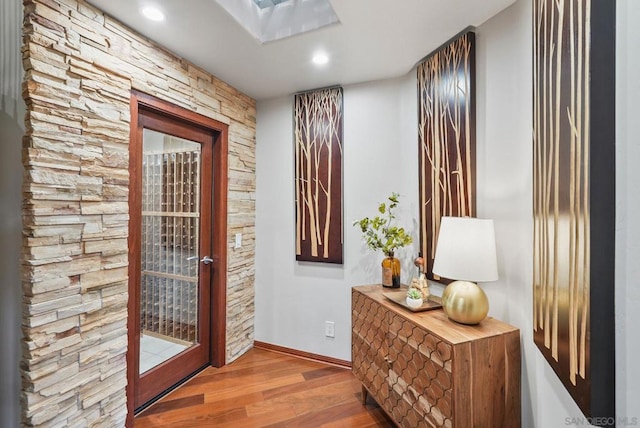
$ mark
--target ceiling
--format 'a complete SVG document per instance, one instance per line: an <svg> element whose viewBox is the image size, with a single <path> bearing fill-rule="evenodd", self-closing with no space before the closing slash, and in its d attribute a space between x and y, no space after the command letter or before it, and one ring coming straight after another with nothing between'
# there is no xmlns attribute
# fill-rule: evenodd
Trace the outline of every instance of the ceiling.
<svg viewBox="0 0 640 428"><path fill-rule="evenodd" d="M88 1L140 33L209 72L255 99L267 99L310 89L340 84L344 85L395 77L406 74L421 59L462 30L469 26L477 26L516 1L508 0L330 0L340 23L295 36L262 44L248 33L214 0L90 0ZM167 15L164 22L148 21L139 11L148 4L158 6ZM323 50L330 58L329 63L317 67L310 59L317 50Z"/></svg>

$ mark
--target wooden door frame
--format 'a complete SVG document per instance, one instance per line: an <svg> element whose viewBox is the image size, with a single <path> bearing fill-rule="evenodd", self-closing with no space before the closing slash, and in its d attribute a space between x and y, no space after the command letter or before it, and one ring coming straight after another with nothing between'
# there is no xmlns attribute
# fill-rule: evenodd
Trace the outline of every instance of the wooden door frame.
<svg viewBox="0 0 640 428"><path fill-rule="evenodd" d="M138 126L139 109L144 108L213 131L217 134L213 142L213 219L212 232L213 236L212 249L213 266L211 292L211 332L209 358L210 364L218 368L226 364L226 295L227 273L227 205L228 183L228 125L136 90L132 90L130 102L131 121L130 126L130 143L135 137ZM137 367L133 353L129 351L134 348L136 339L136 318L129 315L137 313L136 299L129 295L127 325L128 330L127 373L127 414L126 427L132 427L134 419L134 384L135 374L133 369ZM130 144L129 157L129 196L139 191L141 184L141 177L136 171L139 155L132 150L134 145ZM129 253L127 259L132 260L133 252L140 249L140 234L129 233L128 240ZM140 212L141 206L137 199L129 198L129 214ZM135 266L129 262L128 273L130 279L136 277Z"/></svg>

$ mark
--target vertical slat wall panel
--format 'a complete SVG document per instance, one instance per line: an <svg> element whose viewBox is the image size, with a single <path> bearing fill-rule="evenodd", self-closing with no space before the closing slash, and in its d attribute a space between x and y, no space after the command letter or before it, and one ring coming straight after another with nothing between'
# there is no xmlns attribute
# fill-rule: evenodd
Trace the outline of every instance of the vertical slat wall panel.
<svg viewBox="0 0 640 428"><path fill-rule="evenodd" d="M144 155L143 163L144 185L143 189L142 246L144 252L142 256L141 321L143 331L189 342L195 342L197 335L197 278L198 260L188 260L188 257L197 256L198 230L198 206L200 159L200 152L172 152L170 153L148 153Z"/></svg>

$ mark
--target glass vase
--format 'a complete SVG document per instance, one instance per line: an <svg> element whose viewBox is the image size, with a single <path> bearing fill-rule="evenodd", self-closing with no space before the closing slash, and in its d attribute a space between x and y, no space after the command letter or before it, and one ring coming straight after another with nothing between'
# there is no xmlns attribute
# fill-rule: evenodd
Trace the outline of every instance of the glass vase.
<svg viewBox="0 0 640 428"><path fill-rule="evenodd" d="M384 287L395 288L400 288L400 277L401 267L399 259L395 258L393 252L389 252L382 262L382 284Z"/></svg>

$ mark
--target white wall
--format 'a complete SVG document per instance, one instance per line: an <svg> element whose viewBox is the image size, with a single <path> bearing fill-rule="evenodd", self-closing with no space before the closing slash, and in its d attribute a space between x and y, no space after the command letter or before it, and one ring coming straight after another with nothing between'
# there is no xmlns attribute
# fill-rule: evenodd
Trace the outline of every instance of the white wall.
<svg viewBox="0 0 640 428"><path fill-rule="evenodd" d="M255 336L256 340L350 361L350 321L350 290L353 285L379 282L381 255L371 253L360 240L360 232L351 225L354 220L374 214L378 204L394 191L401 193L399 219L408 229L415 229L416 225L411 214L417 210L417 158L417 128L413 125L416 115L414 76L408 76L401 79L344 87L343 202L345 243L343 265L295 262L293 155L292 96L258 103L257 130L256 257L256 315ZM335 339L324 338L324 321L335 321ZM399 255L408 261L417 250L404 248ZM409 275L407 263L402 274Z"/></svg>
<svg viewBox="0 0 640 428"><path fill-rule="evenodd" d="M477 132L477 165L478 217L494 218L499 266L499 281L482 285L491 303L490 315L519 327L521 331L522 355L522 415L523 427L533 426L536 398L532 389L536 389L536 360L540 358L533 342L531 311L533 306L531 289L532 263L532 99L531 6L530 1L520 1L513 6L482 25L476 30ZM560 426L556 423L542 426Z"/></svg>
<svg viewBox="0 0 640 428"><path fill-rule="evenodd" d="M640 3L636 0L619 0L617 4L617 33L616 122L616 273L616 396L617 416L637 417L640 426L640 365L637 358L640 352L640 335L637 330L640 323L640 236L640 198L637 193L640 183L640 145L639 141L640 129L638 98L640 94L640 81L637 76L640 65L640 28L637 23L640 19Z"/></svg>
<svg viewBox="0 0 640 428"><path fill-rule="evenodd" d="M24 132L24 121L25 107L20 95L21 91L22 70L20 49L21 41L22 3L17 0L1 0L0 26L2 30L0 46L0 217L0 394L0 427L18 427L20 419L20 387L19 360L21 352L21 290L19 274L19 265L22 240L21 205L22 162L21 158L22 136Z"/></svg>
<svg viewBox="0 0 640 428"><path fill-rule="evenodd" d="M350 226L351 220L370 214L373 206L393 189L402 192L405 223L415 223L417 208L417 142L415 69L404 78L345 87L345 153L344 160L345 266L339 267L295 263L294 259L292 107L290 98L259 102L257 128L257 169L256 340L344 359L350 359L349 326L349 287L359 284L377 282L379 258L361 247L359 234ZM491 301L490 314L521 328L522 354L522 403L523 427L558 427L567 425L566 418L581 417L581 412L534 344L532 334L532 139L532 103L531 0L519 0L516 4L477 28L477 145L478 215L495 219L501 280L484 286ZM640 316L631 308L638 308L640 268L639 199L636 195L640 179L638 168L633 168L640 160L639 128L637 98L640 93L636 70L640 69L639 30L631 24L640 20L640 1L618 1L618 115L616 315L617 345L617 416L640 417L640 367L632 357L640 353L640 336L627 327L640 325ZM336 320L336 340L328 340L323 337L324 320ZM305 306L293 304L294 297L310 295L313 303ZM412 253L407 251L402 254L406 269Z"/></svg>

